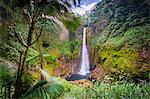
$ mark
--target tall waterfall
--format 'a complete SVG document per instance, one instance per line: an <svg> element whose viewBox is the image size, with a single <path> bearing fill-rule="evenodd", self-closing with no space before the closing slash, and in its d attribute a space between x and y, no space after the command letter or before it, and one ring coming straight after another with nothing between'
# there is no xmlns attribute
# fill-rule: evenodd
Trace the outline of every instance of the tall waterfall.
<svg viewBox="0 0 150 99"><path fill-rule="evenodd" d="M81 67L79 73L78 74L82 75L86 75L90 73L89 60L89 56L87 47L86 42L86 28L84 28L83 33L83 37L82 50L81 63L80 62Z"/></svg>

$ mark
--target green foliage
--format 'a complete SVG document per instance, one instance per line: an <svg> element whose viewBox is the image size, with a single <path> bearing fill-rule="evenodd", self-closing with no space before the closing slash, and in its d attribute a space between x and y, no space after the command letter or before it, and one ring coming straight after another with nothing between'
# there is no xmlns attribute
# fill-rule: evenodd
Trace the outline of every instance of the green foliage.
<svg viewBox="0 0 150 99"><path fill-rule="evenodd" d="M45 59L45 61L50 62L52 64L56 65L57 59L58 58L54 56L49 54L44 54L46 55L43 55Z"/></svg>
<svg viewBox="0 0 150 99"><path fill-rule="evenodd" d="M21 84L22 88L20 90L20 96L23 96L28 90L29 89L31 88L36 81L35 82L34 78L31 76L32 75L27 72L25 72L22 78L22 86Z"/></svg>
<svg viewBox="0 0 150 99"><path fill-rule="evenodd" d="M144 25L146 26L141 26L129 28L124 34L123 36L116 36L109 39L107 41L104 45L113 45L117 47L122 46L128 44L128 45L132 45L132 47L137 48L141 48L142 44L145 42L150 40L149 27L148 29L149 25Z"/></svg>
<svg viewBox="0 0 150 99"><path fill-rule="evenodd" d="M139 48L141 47L143 42L149 41L148 37L150 36L149 33L149 24L148 19L149 21L149 14L148 16L149 11L148 10L148 6L147 1L143 2L142 0L140 1L135 0L133 1L125 0L127 1L109 0L103 0L103 1L98 3L91 13L90 12L89 19L91 20L90 24L91 28L95 29L95 31L99 32L99 35L96 35L93 40L93 44L104 45L113 45L118 47L123 46L127 43L128 44L132 46L132 47ZM104 22L105 26L103 27L103 24L99 23L104 20L105 20L104 17L106 17L107 18L109 22ZM140 8L135 8L141 3L143 3ZM99 31L99 27L100 29L102 26L103 28L103 32ZM137 2L138 2L138 4L134 3ZM98 23L100 24L95 24Z"/></svg>
<svg viewBox="0 0 150 99"><path fill-rule="evenodd" d="M39 81L35 86L30 89L30 92L29 90L23 98L24 99L32 99L30 98L35 99L39 98L44 99L52 99L57 97L61 95L64 90L63 86L60 85L56 83L49 83L46 81Z"/></svg>
<svg viewBox="0 0 150 99"><path fill-rule="evenodd" d="M12 91L11 87L12 89L12 83L14 79L13 77L13 73L11 69L12 69L10 63L9 65L2 62L0 62L0 90L1 88L0 93L0 98L8 97L8 92Z"/></svg>
<svg viewBox="0 0 150 99"><path fill-rule="evenodd" d="M12 41L7 41L7 43L5 42L0 42L0 51L1 55L0 56L6 58L10 60L17 60L19 56L19 52L18 51L20 50L20 46L19 43L11 42Z"/></svg>
<svg viewBox="0 0 150 99"><path fill-rule="evenodd" d="M14 32L11 27L12 23L11 22L17 21L15 22L18 26L17 28L16 26L16 31L26 37L27 35L28 34L24 31L27 31L27 25L24 24L22 18L22 16L18 13L13 13L12 16L13 17L15 18L9 22L11 23L7 24L5 24L5 28L2 28L0 34L4 34L7 36L5 37L1 37L3 38L2 40L4 41L0 41L0 51L1 55L0 56L6 58L10 60L17 60L19 56L20 46L21 45L17 42L17 38L15 36Z"/></svg>
<svg viewBox="0 0 150 99"><path fill-rule="evenodd" d="M139 49L140 48L144 45L141 45L145 43L143 42L148 42L150 40L149 37L150 37L149 30L150 30L149 25L142 25L144 26L139 26L128 28L127 31L122 34L117 34L117 32L112 33L113 35L109 35L109 31L108 29L110 28L106 28L102 33L101 36L94 37L92 41L93 44L96 45L112 46L112 45L116 47L122 47L128 45L133 48ZM116 36L113 36L114 34Z"/></svg>
<svg viewBox="0 0 150 99"><path fill-rule="evenodd" d="M9 19L11 19L13 11L13 9L15 5L15 0L8 1L4 0L0 0L0 8L1 6L0 13L0 20L2 17L3 20L1 21L6 22L6 20L9 21L7 20L12 21Z"/></svg>
<svg viewBox="0 0 150 99"><path fill-rule="evenodd" d="M36 66L36 65L40 64L40 53L38 51L31 49L29 50L28 59L27 57L26 62L29 64L27 65L32 65ZM43 57L44 57L44 61L45 63L49 62L54 65L55 65L57 60L55 59L58 58L54 55L50 54L44 54Z"/></svg>
<svg viewBox="0 0 150 99"><path fill-rule="evenodd" d="M13 75L12 74L12 70L10 69L12 69L10 64L10 68L9 65L2 63L0 63L0 85L1 85L8 82L8 81L12 79Z"/></svg>
<svg viewBox="0 0 150 99"><path fill-rule="evenodd" d="M39 64L40 60L40 53L37 51L31 48L30 48L28 53L28 57L27 57L26 61L28 65L35 65Z"/></svg>
<svg viewBox="0 0 150 99"><path fill-rule="evenodd" d="M69 55L70 55L71 51L70 53L70 42L68 41L64 41L66 42L61 43L59 47L59 49L61 53L61 55L65 55L63 56L67 55L66 56Z"/></svg>
<svg viewBox="0 0 150 99"><path fill-rule="evenodd" d="M103 97L107 99L112 98L110 99L123 98L143 98L148 99L149 95L148 97L148 90L146 91L142 94L141 93L144 89L145 91L145 86L137 85L136 85L133 83L121 83L117 82L112 85L103 83L99 84L96 84L94 88L94 90L96 90L98 94L99 92L99 97ZM148 89L148 86L147 87Z"/></svg>
<svg viewBox="0 0 150 99"><path fill-rule="evenodd" d="M136 50L127 48L122 48L121 50L117 50L110 48L107 48L99 50L99 54L102 60L105 58L106 58L106 59L103 64L104 69L110 73L113 72L119 72L119 71L123 72L127 72L133 74L138 74L138 70L139 71L137 67L138 64L135 63L138 61L138 52Z"/></svg>
<svg viewBox="0 0 150 99"><path fill-rule="evenodd" d="M71 88L71 90L66 93L62 96L61 95L60 99L63 97L63 98L72 99L100 99L98 98L107 99L121 99L126 98L124 99L128 98L131 99L129 98L139 99L137 98L142 99L149 99L149 95L150 87L146 85L139 84L137 85L133 83L123 82L117 82L112 84L104 83L97 83L92 87L94 88L90 88L76 87L78 86Z"/></svg>
<svg viewBox="0 0 150 99"><path fill-rule="evenodd" d="M48 32L53 32L57 33L58 32L58 28L59 28L56 23L55 24L52 20L48 20L44 21L46 20L40 20L42 21L38 21L37 25L42 28L44 28L42 29ZM50 29L50 27L51 27L51 28Z"/></svg>
<svg viewBox="0 0 150 99"><path fill-rule="evenodd" d="M90 22L90 26L94 32L92 32L94 36L93 35L92 41L91 39L93 45L98 46L99 54L101 62L100 64L104 67L106 73L113 75L114 79L120 76L127 76L126 80L132 80L129 78L136 79L143 79L147 80L148 76L149 75L147 71L150 70L146 67L149 66L149 61L147 61L147 58L142 59L140 58L141 56L140 52L142 47L145 45L147 49L149 46L147 43L148 42L150 41L150 32L149 34L150 29L150 25L148 21L149 19L148 11L149 7L148 2L145 0L144 1L140 0L141 1L135 0L124 0L126 1L120 0L122 1L114 0L103 0L97 4L88 18L88 19L92 20ZM105 16L108 21L109 22L105 22ZM148 55L143 53L143 56ZM146 62L142 61L141 60L146 60L144 61ZM137 2L139 3L134 3ZM100 23L103 22L105 23ZM147 78L145 79L146 76Z"/></svg>
<svg viewBox="0 0 150 99"><path fill-rule="evenodd" d="M26 38L27 36L28 26L25 22L22 15L18 12L14 13L12 13L12 17L11 15L12 20L8 22L6 23L8 24L4 24L5 26L5 28L2 28L0 34L5 34L6 36L7 37L3 37L3 41L0 41L0 51L1 55L0 56L4 58L6 58L10 60L14 60L16 61L18 59L19 55L19 53L21 50L19 42L18 42L16 37L14 31L11 26L13 25L11 24L15 24L18 26L14 28L16 29L14 30L18 33L20 33L24 37Z"/></svg>
<svg viewBox="0 0 150 99"><path fill-rule="evenodd" d="M73 40L75 41L65 41L61 43L58 45L58 49L60 50L61 55L62 55L66 56L64 55L68 56L72 54L70 53L74 54L78 52L75 51L77 51L81 44L82 43L78 40Z"/></svg>
<svg viewBox="0 0 150 99"><path fill-rule="evenodd" d="M14 64L10 63L10 62L5 60L5 61L0 62L0 88L3 89L5 89L0 91L0 96L3 95L2 97L4 98L5 97L12 97L15 84L15 74L16 72L14 68ZM22 87L20 91L22 93L19 95L23 95L27 90L28 89L30 88L34 81L33 80L30 74L29 76L29 73L25 72L22 78L22 85L21 85ZM6 86L6 90L5 88ZM9 93L10 91L10 95Z"/></svg>
<svg viewBox="0 0 150 99"><path fill-rule="evenodd" d="M16 60L17 60L19 55L18 55L21 50L24 50L24 47L20 48L20 45L17 40L15 36L14 31L17 33L22 35L22 39L20 35L21 40L25 39L25 43L28 39L31 43L32 38L32 36L34 41L36 38L36 36L35 32L38 32L41 27L43 28L42 37L41 36L42 41L47 43L48 42L49 44L57 39L59 35L57 30L59 30L59 27L52 21L46 20L48 21L42 20L36 20L36 15L40 14L35 12L37 11L36 10L32 12L29 6L30 6L29 0L25 1L26 0L19 1L15 4L15 2L1 0L2 2L7 3L8 7L0 3L0 8L1 6L2 10L8 10L6 11L0 12L0 18L0 19L4 19L3 23L2 22L3 27L6 27L4 31L3 30L1 34L5 34L6 32L6 39L4 42L0 42L1 48L0 47L0 52L3 52L4 55L1 54L0 56L7 57L5 58L11 57L8 59L14 59L15 56ZM19 93L20 97L33 85L33 81L32 77L28 72L28 68L26 69L25 63L27 62L30 65L39 65L40 55L38 51L32 50L37 48L34 47L36 46L32 46L33 49L29 49L29 57L27 54L26 54L21 57L22 58L23 56L23 62L21 58L21 67L19 67L17 74L17 79L16 82L14 81L16 84L20 84L18 88L19 92L16 92L17 88L13 82L13 91L15 86L15 95ZM62 86L57 83L44 83L40 82L28 92L31 94L27 94L26 98L33 98L37 99L38 98L55 98L60 95L63 91L64 90ZM37 7L38 11L43 11L40 13L46 13L50 12L51 15L56 15L57 13L55 12L59 12L63 10L62 9L66 11L67 10L67 6L70 7L69 5L70 5L68 1L64 2L63 0L53 0L49 2L42 1L38 1L38 3L33 0L30 1L34 1L35 6L36 5L35 10ZM2 77L3 78L1 82L4 82L5 87L0 86L2 91L7 90L7 84L10 79L11 78L16 78L16 77L10 77L12 76L11 71L10 73L8 69L3 68L1 74L0 73L0 78ZM58 58L53 55L49 54L44 54L44 61L49 62L54 65L56 65L57 59ZM29 28L30 24L31 26L29 17L34 19L32 21L34 26ZM4 24L7 20L8 21L6 17L5 16L10 18L11 22L6 22L9 24ZM14 5L21 7L21 9L15 7L13 8L11 5L16 4ZM47 7L51 8L48 12L48 8L42 8L49 4ZM12 15L9 15L9 11L13 11ZM30 39L30 35L28 36L29 38L27 38L27 35L31 32L31 37ZM26 13L22 13L22 10L28 12ZM11 28L12 24L14 29L16 30L12 30ZM76 0L73 0L73 1L76 6ZM26 59L26 55L27 55L27 59L26 62L24 60ZM74 20L78 21L78 18ZM49 38L49 41L45 40ZM49 11L53 10L52 13ZM34 17L34 12L36 13ZM28 20L29 24L26 22ZM28 47L26 51L27 53L28 49ZM5 15L1 15L2 13ZM30 71L31 73L34 71ZM63 5L66 4L67 2L67 5ZM34 31L30 31L31 30L32 30ZM38 84L41 83L43 84ZM10 8L9 7L10 4ZM33 36L32 35L33 32Z"/></svg>
<svg viewBox="0 0 150 99"><path fill-rule="evenodd" d="M2 53L0 56L8 58L17 60L19 56L20 47L18 42L15 36L14 31L20 34L21 34L25 41L27 40L27 35L29 30L29 26L28 21L29 23L28 14L31 12L26 9L28 9L29 5L28 6L29 1L18 1L16 4L16 1L7 1L1 0L0 6L3 8L2 11L2 13L0 13L0 20L2 20L2 25L6 28L2 28L1 33L0 33L2 37L0 37L1 38L5 41L3 43L1 40L0 45L0 52ZM38 19L35 25L36 31L37 33L41 27L43 30L41 37L42 43L42 44L46 44L53 45L58 41L59 37L60 27L59 29L58 25L51 20L44 20L40 18L42 17L38 17ZM68 10L66 8L66 2L60 1L62 2L55 0L57 1L53 1L49 4L44 1L40 2L42 3L37 3L35 8L43 9L42 10L43 13L48 13L48 11L50 15L57 15L60 10L64 9ZM12 26L14 26L15 23L15 30L13 31L8 29ZM27 10L27 12L26 14L21 12L23 11L21 10ZM7 20L7 16L8 16L11 21ZM35 33L33 39L35 39L36 38ZM18 8L20 7L25 7L22 9ZM68 7L70 5L69 1L68 3ZM76 19L75 17L76 21L78 21L77 17ZM73 1L76 2L76 1L77 0ZM5 36L5 39L4 37Z"/></svg>
<svg viewBox="0 0 150 99"><path fill-rule="evenodd" d="M144 74L147 72L147 69L144 69L140 70L140 68L146 68L145 65L140 65L139 52L139 51L144 44L145 42L149 42L150 40L150 36L149 31L150 29L148 24L139 26L132 27L127 29L127 31L122 33L123 34L115 34L118 32L114 32L109 35L109 29L111 29L107 27L102 33L101 36L94 37L92 41L93 45L99 46L100 47L99 51L99 55L101 59L102 60L106 58L106 60L105 61L101 63L108 74L109 73L116 73L120 72L125 73L129 73L130 76L141 75L143 74L140 74L141 70ZM147 64L149 64L148 62ZM143 75L142 77L144 77ZM114 35L116 36L113 36Z"/></svg>
<svg viewBox="0 0 150 99"><path fill-rule="evenodd" d="M75 85L63 79L60 79L62 83L61 82L62 85L65 89L63 94L59 97L57 98L60 99L64 98L69 99L77 99L75 98L83 99L81 97L83 93L86 89L83 87L81 87L77 85Z"/></svg>
<svg viewBox="0 0 150 99"><path fill-rule="evenodd" d="M57 24L55 23L51 20L38 20L37 25L38 28L42 28L43 30L41 37L42 43L42 44L46 44L44 43L48 44L52 44L56 42L57 40L58 38L59 40L59 34L60 36L59 32L61 31Z"/></svg>
<svg viewBox="0 0 150 99"><path fill-rule="evenodd" d="M83 97L87 94L86 91L87 90L81 87L76 85L72 85L71 87L70 85L70 89L62 95L59 99L62 99L62 97L68 99L85 99Z"/></svg>
<svg viewBox="0 0 150 99"><path fill-rule="evenodd" d="M64 24L71 32L75 32L81 24L82 21L80 17L75 17L71 18L63 18L63 20L62 20Z"/></svg>

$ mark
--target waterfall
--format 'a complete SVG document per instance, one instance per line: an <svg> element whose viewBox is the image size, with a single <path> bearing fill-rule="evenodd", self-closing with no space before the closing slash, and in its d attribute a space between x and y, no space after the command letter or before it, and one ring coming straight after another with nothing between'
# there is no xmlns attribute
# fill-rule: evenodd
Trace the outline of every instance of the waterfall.
<svg viewBox="0 0 150 99"><path fill-rule="evenodd" d="M90 73L89 60L89 56L87 47L86 42L86 28L84 28L83 33L83 37L82 50L81 63L80 62L81 67L79 73L78 74L82 75L86 75Z"/></svg>

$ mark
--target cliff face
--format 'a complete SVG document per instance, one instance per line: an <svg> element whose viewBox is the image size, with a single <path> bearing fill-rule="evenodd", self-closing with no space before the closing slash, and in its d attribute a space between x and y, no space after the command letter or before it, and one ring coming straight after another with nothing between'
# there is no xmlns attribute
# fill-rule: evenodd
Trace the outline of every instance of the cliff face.
<svg viewBox="0 0 150 99"><path fill-rule="evenodd" d="M125 72L129 74L133 77L138 75L140 77L147 78L148 76L148 67L150 64L150 60L149 62L150 56L150 19L149 15L150 7L150 2L147 0L102 0L101 2L97 4L87 19L90 20L90 28L92 36L91 42L93 46L97 49L101 60L105 59L106 60L101 62L101 63L106 71L106 72L111 74L115 73L116 74L120 74L123 72ZM143 54L140 53L145 53Z"/></svg>
<svg viewBox="0 0 150 99"><path fill-rule="evenodd" d="M68 40L69 34L69 33L68 29L64 26L63 22L59 20L59 19L55 17L51 17L52 20L59 26L60 30L59 38L61 41Z"/></svg>

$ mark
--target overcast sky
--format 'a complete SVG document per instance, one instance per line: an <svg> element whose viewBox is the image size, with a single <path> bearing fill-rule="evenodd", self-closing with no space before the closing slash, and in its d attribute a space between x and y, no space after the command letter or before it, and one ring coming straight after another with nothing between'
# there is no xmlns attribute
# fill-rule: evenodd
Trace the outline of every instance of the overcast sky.
<svg viewBox="0 0 150 99"><path fill-rule="evenodd" d="M102 0L81 0L81 7L74 8L73 11L73 12L78 14L81 15L86 14L84 13L88 10L91 10L95 5L96 4Z"/></svg>

